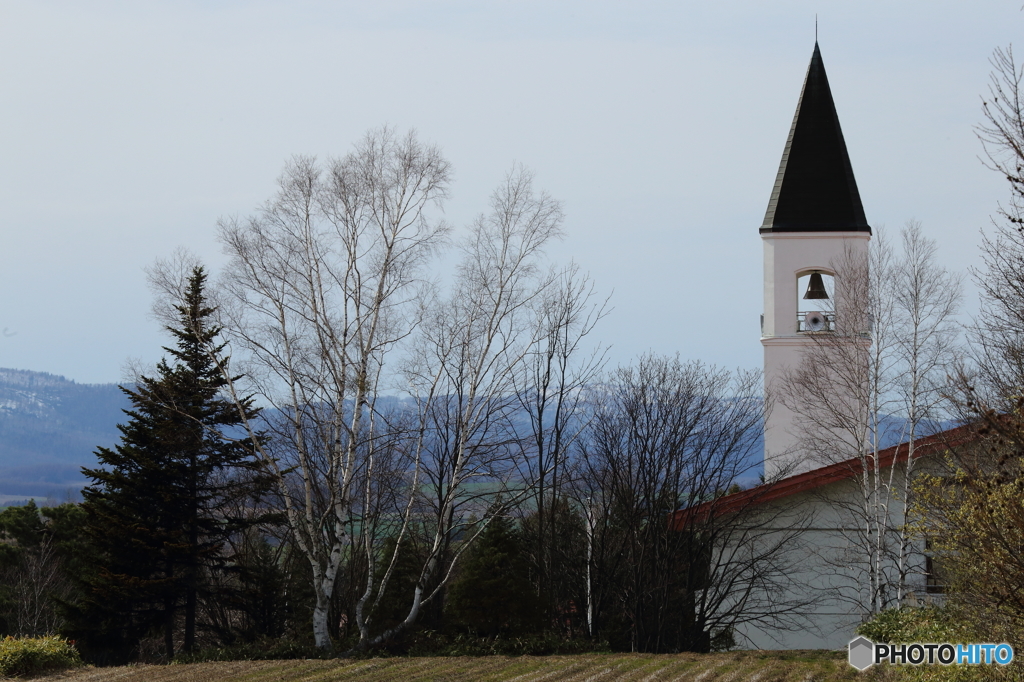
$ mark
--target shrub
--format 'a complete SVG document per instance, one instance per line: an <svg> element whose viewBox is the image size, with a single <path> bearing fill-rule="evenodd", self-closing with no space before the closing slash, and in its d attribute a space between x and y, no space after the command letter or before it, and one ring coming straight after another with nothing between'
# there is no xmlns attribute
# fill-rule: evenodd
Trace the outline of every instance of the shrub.
<svg viewBox="0 0 1024 682"><path fill-rule="evenodd" d="M919 642L966 642L974 640L963 620L948 604L944 606L926 606L895 608L886 609L858 628L856 633L876 642L902 643Z"/></svg>
<svg viewBox="0 0 1024 682"><path fill-rule="evenodd" d="M0 675L7 676L29 675L44 672L61 670L82 665L78 652L70 642L58 636L13 638L9 636L0 641Z"/></svg>
<svg viewBox="0 0 1024 682"><path fill-rule="evenodd" d="M272 660L313 659L327 659L336 657L338 652L316 648L312 641L298 640L287 638L276 639L272 638L261 638L254 642L233 644L228 646L205 648L193 653L182 653L175 656L173 663L197 663L219 661L249 661Z"/></svg>
<svg viewBox="0 0 1024 682"><path fill-rule="evenodd" d="M862 635L873 641L888 643L940 642L961 643L990 641L977 631L958 609L954 603L942 606L908 607L884 610L873 619L857 627L857 634ZM928 665L893 665L893 677L883 679L895 679L907 682L973 682L981 680L1020 680L1020 665L1016 660L1010 666Z"/></svg>

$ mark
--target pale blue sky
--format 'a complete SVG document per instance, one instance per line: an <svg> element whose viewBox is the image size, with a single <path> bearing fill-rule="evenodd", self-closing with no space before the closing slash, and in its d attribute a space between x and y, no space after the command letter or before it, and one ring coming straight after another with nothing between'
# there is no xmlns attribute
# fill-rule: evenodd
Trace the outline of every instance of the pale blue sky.
<svg viewBox="0 0 1024 682"><path fill-rule="evenodd" d="M440 145L454 164L455 182L446 217L460 226L485 207L486 197L515 160L535 170L538 184L565 203L567 239L552 252L557 259L575 258L611 298L614 310L597 331L620 363L648 350L742 368L760 366L761 244L758 233L813 45L816 12L822 52L869 222L896 230L910 217L921 221L949 267L976 264L978 233L1006 194L1005 183L981 166L972 127L978 120L992 50L1024 34L1021 2L956 2L497 2L107 2L0 1L0 331L0 366L53 372L81 382L119 381L127 357L155 362L166 339L151 318L143 267L185 245L216 267L223 259L213 233L218 216L248 213L269 195L286 158L294 154L341 155L368 129L388 122Z"/></svg>

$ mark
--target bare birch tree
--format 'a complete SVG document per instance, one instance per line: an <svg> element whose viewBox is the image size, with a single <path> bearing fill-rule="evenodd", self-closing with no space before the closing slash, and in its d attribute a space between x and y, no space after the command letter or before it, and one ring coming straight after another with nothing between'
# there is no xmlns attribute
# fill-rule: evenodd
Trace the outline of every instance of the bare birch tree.
<svg viewBox="0 0 1024 682"><path fill-rule="evenodd" d="M68 601L75 593L75 587L68 573L66 563L60 555L55 538L51 534L41 533L37 545L22 549L13 566L0 570L0 578L11 589L14 597L11 604L9 625L12 633L18 636L43 636L59 631L66 622L58 607L58 601Z"/></svg>
<svg viewBox="0 0 1024 682"><path fill-rule="evenodd" d="M959 356L960 327L956 319L962 298L962 276L948 271L936 262L937 247L935 241L924 237L920 223L910 220L901 232L902 256L894 270L894 296L896 320L894 334L898 363L897 397L901 407L899 415L904 418L904 434L900 440L907 443L907 459L898 481L893 482L895 467L890 470L890 485L899 485L894 494L899 502L902 519L906 520L913 504L912 495L918 438L935 432L931 425L948 414L949 377ZM896 529L897 536L895 590L896 603L903 603L911 577L911 541L906 523L900 523Z"/></svg>
<svg viewBox="0 0 1024 682"><path fill-rule="evenodd" d="M842 512L835 546L822 549L819 558L838 575L858 574L838 596L869 616L902 601L919 562L912 562L912 548L905 524L910 499L915 441L929 420L935 418L940 403L942 379L953 358L957 329L955 322L960 296L960 279L935 264L935 247L912 222L901 233L903 252L897 255L881 229L877 231L866 256L848 252L833 267L837 278L833 329L812 335L797 367L790 368L779 399L797 415L803 451L821 465L847 465L856 473L857 493L853 498L828 498L829 505ZM908 463L890 467L881 461L880 454L888 443L909 441Z"/></svg>
<svg viewBox="0 0 1024 682"><path fill-rule="evenodd" d="M841 587L838 597L865 612L874 614L887 606L889 582L885 573L889 536L888 509L892 500L878 456L881 450L882 426L880 416L887 410L891 392L893 347L892 250L882 231L877 230L867 254L848 250L832 267L836 275L832 329L810 336L811 342L801 354L799 366L788 368L779 400L796 414L801 449L820 466L847 463L857 472L857 494L851 499L828 500L831 507L842 510L838 537L834 538L834 546L823 548L818 557L825 571L845 576L852 571L863 573L853 581L859 588Z"/></svg>
<svg viewBox="0 0 1024 682"><path fill-rule="evenodd" d="M532 553L538 593L547 608L568 613L581 576L575 574L571 551L561 532L573 534L574 517L567 505L571 471L570 453L587 423L585 404L587 389L598 377L604 363L604 350L598 347L589 350L583 346L588 336L605 313L607 302L595 301L595 286L588 276L580 274L577 266L571 264L557 279L540 300L535 314L538 323L537 340L527 357L527 372L519 380L525 380L525 385L516 386L515 393L528 423L525 429L529 444L523 479L532 482L526 517L527 536L532 540ZM555 621L553 612L548 620Z"/></svg>
<svg viewBox="0 0 1024 682"><path fill-rule="evenodd" d="M380 511L372 491L382 461L397 455L395 435L376 404L387 358L414 329L416 286L425 260L441 242L448 228L427 212L446 198L451 168L437 148L421 144L413 132L401 138L389 128L369 132L351 153L324 166L309 158L293 158L280 179L277 195L252 218L222 220L219 233L231 260L225 276L225 329L246 359L242 367L250 383L244 388L232 385L238 402L250 390L260 402L273 408L262 423L248 425L253 433L265 429L267 439L254 438L265 464L277 479L277 488L296 544L311 565L316 602L312 623L317 647L330 648L328 613L338 571L353 548L353 533Z"/></svg>
<svg viewBox="0 0 1024 682"><path fill-rule="evenodd" d="M296 159L287 167L278 196L249 221L224 221L220 233L232 259L225 283L225 326L248 359L243 368L251 383L245 389L273 407L263 423L250 425L254 436L262 429L261 454L274 475L295 543L311 564L315 587L314 633L318 647L330 647L328 613L338 571L363 566L363 585L351 606L361 650L385 642L415 623L423 607L442 596L456 561L497 510L496 498L513 504L531 488L521 475L528 442L517 430L514 418L531 353L536 347L546 317L557 317L563 296L580 296L586 289L573 284L552 297L559 281L558 272L542 266L545 246L560 235L561 206L546 194L534 191L530 172L516 167L492 196L490 213L480 216L459 245L462 258L449 296L421 282L422 265L443 239L447 227L427 219L426 208L445 198L449 169L437 150L423 146L411 135L399 141L386 129L370 134L352 154L323 168L310 159ZM413 536L424 541L421 569L404 619L382 631L374 622L401 553ZM410 398L391 411L378 398L384 388L403 389Z"/></svg>
<svg viewBox="0 0 1024 682"><path fill-rule="evenodd" d="M421 520L427 540L426 556L405 621L372 638L366 621L364 646L380 643L413 623L422 607L442 594L457 560L501 507L496 500L512 505L525 495L530 485L520 477L524 449L529 446L515 429L514 412L519 406L517 387L524 385L529 355L539 337L538 311L552 315L542 303L558 279L540 264L545 246L560 235L562 212L559 202L533 189L532 173L516 167L492 196L490 213L479 217L460 246L462 258L451 294L428 302L415 350L406 367L409 390L417 405L418 437L415 459L421 482L414 484L403 532L414 515ZM390 568L378 590L384 591Z"/></svg>

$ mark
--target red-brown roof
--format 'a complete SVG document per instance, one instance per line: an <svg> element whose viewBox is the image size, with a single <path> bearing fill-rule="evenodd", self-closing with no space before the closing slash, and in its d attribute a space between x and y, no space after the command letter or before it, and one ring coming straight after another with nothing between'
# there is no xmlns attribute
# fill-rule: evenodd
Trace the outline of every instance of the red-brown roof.
<svg viewBox="0 0 1024 682"><path fill-rule="evenodd" d="M684 519L737 511L750 506L784 498L856 476L863 472L861 458L853 458L794 475L769 484L765 484L674 512L671 522L677 529L684 524ZM974 425L965 425L915 440L914 459L941 452L948 448L971 440L975 434ZM879 468L887 468L898 462L906 461L910 450L908 443L903 443L878 452Z"/></svg>

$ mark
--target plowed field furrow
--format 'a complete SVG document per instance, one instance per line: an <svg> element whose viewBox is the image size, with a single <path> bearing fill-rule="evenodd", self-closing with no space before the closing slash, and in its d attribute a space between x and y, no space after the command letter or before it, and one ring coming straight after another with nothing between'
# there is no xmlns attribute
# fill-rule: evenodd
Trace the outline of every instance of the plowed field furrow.
<svg viewBox="0 0 1024 682"><path fill-rule="evenodd" d="M510 658L502 657L495 665L478 678L466 677L471 680L478 679L483 682L545 682L556 680L563 680L566 670L574 665L570 662L560 659L552 659L547 661L536 657Z"/></svg>
<svg viewBox="0 0 1024 682"><path fill-rule="evenodd" d="M506 682L546 682L564 673L565 667L559 667L551 669L542 668L538 670L536 665L532 665L532 670L514 675L515 676L506 678ZM515 672L513 669L508 672Z"/></svg>
<svg viewBox="0 0 1024 682"><path fill-rule="evenodd" d="M691 680L694 682L711 682L720 678L719 673L729 664L723 660L719 662L713 662L709 661L698 674L697 669L692 672L693 677L686 675L676 678L679 682L688 682Z"/></svg>
<svg viewBox="0 0 1024 682"><path fill-rule="evenodd" d="M618 682L816 682L840 681L876 682L881 678L874 669L858 675L839 654L796 652L785 655L766 652L697 655L593 654L573 656L523 657L402 657L366 659L213 662L200 664L144 665L104 668L85 668L38 678L38 682Z"/></svg>
<svg viewBox="0 0 1024 682"><path fill-rule="evenodd" d="M631 659L620 659L614 671L613 679L617 682L636 682L650 675L653 670L658 670L664 667L665 662L660 662L654 659L648 659L635 658Z"/></svg>

